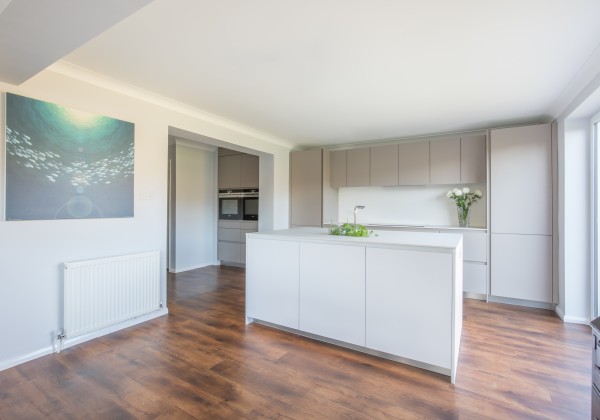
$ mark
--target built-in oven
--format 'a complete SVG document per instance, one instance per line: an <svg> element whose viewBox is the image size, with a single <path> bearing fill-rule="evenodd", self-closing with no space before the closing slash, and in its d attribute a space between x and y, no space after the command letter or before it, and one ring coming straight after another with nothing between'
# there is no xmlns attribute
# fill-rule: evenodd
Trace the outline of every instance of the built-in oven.
<svg viewBox="0 0 600 420"><path fill-rule="evenodd" d="M222 189L219 192L219 220L258 220L258 189Z"/></svg>
<svg viewBox="0 0 600 420"><path fill-rule="evenodd" d="M219 220L242 220L242 207L243 206L242 197L238 190L219 190Z"/></svg>
<svg viewBox="0 0 600 420"><path fill-rule="evenodd" d="M242 209L243 213L242 218L244 220L257 221L259 212L259 199L257 190L253 190L247 194L242 198L243 202L243 206Z"/></svg>

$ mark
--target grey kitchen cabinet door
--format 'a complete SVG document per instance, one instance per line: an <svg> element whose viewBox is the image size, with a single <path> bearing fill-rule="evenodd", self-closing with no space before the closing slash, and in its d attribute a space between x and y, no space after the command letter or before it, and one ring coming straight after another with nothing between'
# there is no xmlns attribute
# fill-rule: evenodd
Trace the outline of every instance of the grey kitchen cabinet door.
<svg viewBox="0 0 600 420"><path fill-rule="evenodd" d="M490 141L490 173L491 229L492 233L504 233L552 235L552 188L551 133L550 124L544 124L491 130Z"/></svg>
<svg viewBox="0 0 600 420"><path fill-rule="evenodd" d="M426 185L430 183L430 141L422 141L418 142L399 144L398 157L399 155L399 164L398 185Z"/></svg>
<svg viewBox="0 0 600 420"><path fill-rule="evenodd" d="M240 172L240 176L241 180L240 183L242 188L259 188L259 157L257 156L246 154L241 155Z"/></svg>
<svg viewBox="0 0 600 420"><path fill-rule="evenodd" d="M240 175L240 171L241 155L236 155L220 156L218 159L218 186L220 189L231 188L241 188L240 184L241 180Z"/></svg>
<svg viewBox="0 0 600 420"><path fill-rule="evenodd" d="M322 149L311 149L304 151L294 151L290 153L290 199L291 225L300 226L322 226L322 204L323 189L322 174L323 170L322 163Z"/></svg>
<svg viewBox="0 0 600 420"><path fill-rule="evenodd" d="M475 135L471 136L461 137L460 152L461 150L461 183L465 184L474 183L486 183L486 160L486 135Z"/></svg>
<svg viewBox="0 0 600 420"><path fill-rule="evenodd" d="M460 137L452 138L433 141L430 142L430 183L434 185L457 184L461 183L460 152Z"/></svg>
<svg viewBox="0 0 600 420"><path fill-rule="evenodd" d="M498 234L491 234L491 294L495 296L550 303L553 299L552 268L552 236L542 235Z"/></svg>
<svg viewBox="0 0 600 420"><path fill-rule="evenodd" d="M347 187L366 187L370 186L370 147L365 148L351 149L347 149L347 166L346 170L347 174Z"/></svg>
<svg viewBox="0 0 600 420"><path fill-rule="evenodd" d="M347 150L338 150L336 151L330 151L330 163L331 167L330 178L330 183L332 188L338 188L347 186L346 177L347 165L346 160Z"/></svg>
<svg viewBox="0 0 600 420"><path fill-rule="evenodd" d="M398 186L398 145L384 145L382 146L375 146L370 148L370 186Z"/></svg>

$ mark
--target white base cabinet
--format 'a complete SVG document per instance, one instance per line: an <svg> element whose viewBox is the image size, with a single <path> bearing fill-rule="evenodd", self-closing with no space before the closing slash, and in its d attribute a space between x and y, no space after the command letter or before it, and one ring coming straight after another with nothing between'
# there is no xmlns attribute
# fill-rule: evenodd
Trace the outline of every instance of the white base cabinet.
<svg viewBox="0 0 600 420"><path fill-rule="evenodd" d="M467 293L473 293L481 295L487 295L487 265L483 263L467 262L466 260L463 265L463 291Z"/></svg>
<svg viewBox="0 0 600 420"><path fill-rule="evenodd" d="M484 298L488 293L488 237L486 231L462 230L458 230L442 230L441 233L461 233L463 236L463 290L466 293L481 295L476 298Z"/></svg>
<svg viewBox="0 0 600 420"><path fill-rule="evenodd" d="M299 329L299 242L284 242L260 239L252 239L248 244L247 257L253 263L247 265L246 276L253 281L246 281L246 318L254 318L263 320L289 328Z"/></svg>
<svg viewBox="0 0 600 420"><path fill-rule="evenodd" d="M536 235L501 234L491 234L491 245L493 252L491 271L492 280L491 287L491 294L495 296L550 303L552 303L552 236Z"/></svg>
<svg viewBox="0 0 600 420"><path fill-rule="evenodd" d="M302 228L282 231L249 234L247 239L246 312L247 322L259 321L288 328L297 333L372 354L389 358L450 376L453 384L455 380L462 327L462 238L458 235L440 235L436 233L396 232L379 232L379 236L368 238L351 238L328 235L326 229Z"/></svg>
<svg viewBox="0 0 600 420"><path fill-rule="evenodd" d="M452 313L452 300L447 297L452 296L453 280L453 254L448 254L403 250L367 248L366 293L367 333L365 346L376 350L450 369L451 365L451 353L449 345L438 345L442 343L450 344L452 336L451 317L440 320L439 313ZM445 322L445 328L440 328L440 322ZM406 337L418 337L418 340L411 340Z"/></svg>
<svg viewBox="0 0 600 420"><path fill-rule="evenodd" d="M365 346L365 248L325 244L300 243L300 330L361 346Z"/></svg>

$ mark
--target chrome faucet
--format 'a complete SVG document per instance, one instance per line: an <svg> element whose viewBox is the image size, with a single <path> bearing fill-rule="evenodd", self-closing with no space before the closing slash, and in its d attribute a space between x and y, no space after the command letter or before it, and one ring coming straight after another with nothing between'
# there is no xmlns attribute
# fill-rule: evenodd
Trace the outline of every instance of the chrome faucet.
<svg viewBox="0 0 600 420"><path fill-rule="evenodd" d="M366 208L365 207L364 205L356 205L354 209L354 223L355 227L357 226L356 215L358 210L362 210Z"/></svg>

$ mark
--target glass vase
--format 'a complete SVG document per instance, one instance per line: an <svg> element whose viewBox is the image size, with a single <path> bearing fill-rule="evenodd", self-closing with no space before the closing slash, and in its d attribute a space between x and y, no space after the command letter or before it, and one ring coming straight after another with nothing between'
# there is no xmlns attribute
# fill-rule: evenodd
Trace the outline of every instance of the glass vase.
<svg viewBox="0 0 600 420"><path fill-rule="evenodd" d="M469 227L470 221L470 207L461 207L457 206L457 208L458 222L460 227Z"/></svg>

